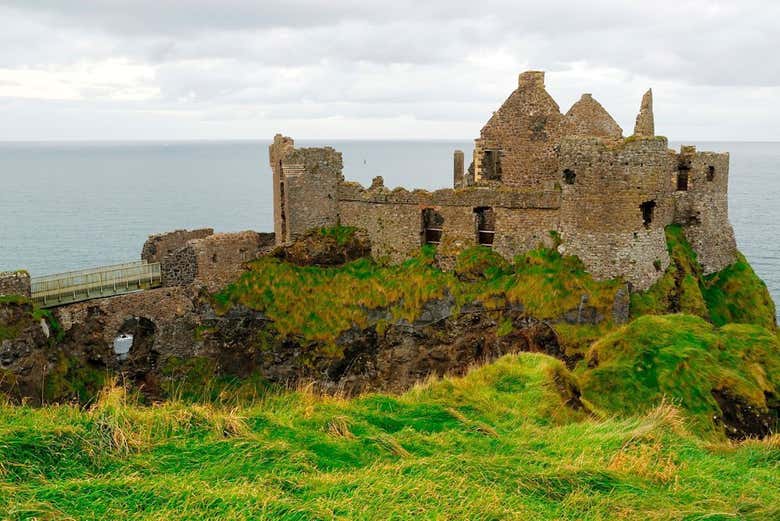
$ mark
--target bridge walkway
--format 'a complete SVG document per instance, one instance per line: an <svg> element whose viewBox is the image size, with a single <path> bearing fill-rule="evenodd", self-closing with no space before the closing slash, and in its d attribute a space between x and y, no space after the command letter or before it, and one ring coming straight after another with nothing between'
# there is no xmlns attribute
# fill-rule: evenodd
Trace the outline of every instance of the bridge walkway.
<svg viewBox="0 0 780 521"><path fill-rule="evenodd" d="M96 298L108 297L161 286L161 269L159 263L148 263L145 259L126 263L31 278L31 294L32 300L37 306L45 308L63 305Z"/></svg>

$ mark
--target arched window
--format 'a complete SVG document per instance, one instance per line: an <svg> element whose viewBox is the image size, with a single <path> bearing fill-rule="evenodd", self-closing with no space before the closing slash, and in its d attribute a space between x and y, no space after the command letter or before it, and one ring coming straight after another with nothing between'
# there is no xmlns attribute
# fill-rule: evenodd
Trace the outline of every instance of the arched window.
<svg viewBox="0 0 780 521"><path fill-rule="evenodd" d="M565 184L571 185L575 184L576 174L573 170L569 169L565 169L563 172L563 180Z"/></svg>

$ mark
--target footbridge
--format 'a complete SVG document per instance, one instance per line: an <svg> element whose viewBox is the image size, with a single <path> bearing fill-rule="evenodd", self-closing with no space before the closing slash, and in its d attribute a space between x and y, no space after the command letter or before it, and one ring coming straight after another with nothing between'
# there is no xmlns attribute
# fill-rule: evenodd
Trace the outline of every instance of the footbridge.
<svg viewBox="0 0 780 521"><path fill-rule="evenodd" d="M145 259L126 263L68 272L31 278L31 296L33 303L40 307L53 307L96 298L108 297L161 286L161 270L160 263L148 263Z"/></svg>

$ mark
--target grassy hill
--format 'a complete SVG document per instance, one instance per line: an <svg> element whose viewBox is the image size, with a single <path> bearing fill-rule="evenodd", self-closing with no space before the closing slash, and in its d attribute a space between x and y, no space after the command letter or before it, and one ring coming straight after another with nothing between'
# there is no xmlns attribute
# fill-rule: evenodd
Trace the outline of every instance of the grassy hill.
<svg viewBox="0 0 780 521"><path fill-rule="evenodd" d="M0 405L0 517L11 519L192 519L291 519L574 519L747 519L764 520L780 518L780 440L777 436L738 443L702 438L679 410L666 402L640 414L613 417L601 410L590 414L580 409L568 383L572 377L559 361L535 353L504 357L463 377L427 382L400 396L370 395L350 400L317 396L305 391L271 393L237 407L227 396L220 405L189 404L173 401L154 407L140 407L120 389L108 390L88 411L74 406L26 407Z"/></svg>

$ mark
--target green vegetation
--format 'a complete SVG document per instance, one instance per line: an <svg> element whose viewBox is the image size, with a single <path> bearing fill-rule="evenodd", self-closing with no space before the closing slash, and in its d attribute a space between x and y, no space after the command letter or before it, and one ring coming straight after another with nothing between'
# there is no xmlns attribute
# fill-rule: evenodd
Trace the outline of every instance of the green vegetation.
<svg viewBox="0 0 780 521"><path fill-rule="evenodd" d="M304 392L269 393L256 402L226 407L169 402L156 407L139 407L120 389L107 390L90 410L61 405L42 409L0 406L0 517L10 519L252 520L365 519L644 519L776 519L780 515L777 465L780 455L778 437L741 443L705 442L689 432L679 412L667 403L646 414L598 420L565 406L556 383L566 371L559 361L540 355L507 356L464 377L428 382L401 396L371 395L351 400L321 397Z"/></svg>
<svg viewBox="0 0 780 521"><path fill-rule="evenodd" d="M265 313L274 320L274 326L282 335L299 336L309 342L317 342L333 348L339 334L355 325L365 328L368 324L368 309L388 308L396 318L414 321L423 305L430 300L443 297L447 289L457 282L453 275L442 272L433 266L434 251L426 247L417 257L397 266L382 266L366 258L357 260L340 267L325 268L293 265L270 257L264 257L252 263L250 271L215 297L215 305L221 312L238 303Z"/></svg>
<svg viewBox="0 0 780 521"><path fill-rule="evenodd" d="M381 265L369 259L360 259L339 267L302 267L265 257L251 263L251 271L213 297L218 312L225 312L233 305L240 304L265 313L273 319L279 334L294 336L329 349L335 349L335 342L340 333L354 326L368 327L370 309L387 308L395 319L416 320L426 302L451 295L459 305L475 301L483 303L488 309L503 309L512 304L521 304L530 315L540 319L557 319L581 305L583 296L606 317L610 316L615 293L622 284L618 281L595 282L576 257L563 257L555 250L540 248L516 259L513 265L488 248L476 247L465 250L457 259L455 274L441 271L435 265L435 249L426 246L416 257L396 266Z"/></svg>
<svg viewBox="0 0 780 521"><path fill-rule="evenodd" d="M724 414L712 394L711 390L718 390L741 399L754 410L767 413L769 397L780 398L780 344L775 334L759 326L743 324L732 324L718 328L698 317L679 315L641 317L593 344L585 361L587 366L580 374L583 397L597 408L613 413L636 414L670 399L692 418L695 431L704 435L714 432L722 433L721 427L712 423L714 417L723 418Z"/></svg>
<svg viewBox="0 0 780 521"><path fill-rule="evenodd" d="M667 242L671 263L662 277L647 292L631 294L631 314L635 317L651 314L684 313L699 316L718 325L730 323L747 323L760 325L771 329L775 328L775 306L764 283L754 272L743 256L739 255L737 262L714 274L703 276L696 254L686 239L681 226L673 225L666 228Z"/></svg>
<svg viewBox="0 0 780 521"><path fill-rule="evenodd" d="M680 312L709 318L708 311L702 293L700 285L703 281L702 269L697 261L695 252L684 236L682 228L676 225L666 227L667 247L671 262L664 274L647 292L639 293L633 293L631 297L631 312L634 317L650 314L664 314L672 312Z"/></svg>
<svg viewBox="0 0 780 521"><path fill-rule="evenodd" d="M713 323L720 325L731 323L750 323L762 325L768 328L774 328L776 312L774 303L765 284L755 273L743 256L739 255L738 261L722 270L705 278L704 298L710 311L710 317Z"/></svg>
<svg viewBox="0 0 780 521"><path fill-rule="evenodd" d="M436 268L436 249L427 247L403 264L390 266L362 258L339 267L304 267L266 256L252 263L250 271L212 299L218 313L240 304L267 314L279 334L300 340L302 345L338 356L337 337L352 326L369 327L372 309L387 309L394 320L414 321L430 300L452 297L456 307L477 301L492 311L522 307L530 316L552 322L569 361L585 356L570 372L561 361L538 354L508 355L461 378L430 379L402 395L371 394L349 400L275 388L257 376L244 379L216 376L216 361L207 358L169 359L161 369L170 401L148 408L122 388L108 386L105 372L52 357L42 380L41 397L69 394L92 406L61 405L38 408L0 404L0 519L290 519L689 519L780 519L780 439L776 434L759 441L725 442L723 423L736 413L744 420L756 412L774 423L780 406L780 341L775 330L774 305L765 287L744 259L706 278L679 226L666 230L671 264L650 291L631 295L632 322L618 329L611 321L612 306L622 281L594 281L577 258L561 256L555 249L539 248L508 262L487 247L469 248L458 257L452 274ZM0 341L45 318L55 343L62 330L48 311L35 310L25 299L1 297L15 319L0 326ZM571 324L561 319L586 305L606 319L596 324ZM353 228L321 230L342 246L354 236ZM493 312L497 336L512 334L512 320ZM216 332L209 325L195 329L194 338L200 340ZM13 387L13 375L0 371L0 387ZM258 350L270 344L264 332L257 339ZM375 323L380 332L388 321Z"/></svg>
<svg viewBox="0 0 780 521"><path fill-rule="evenodd" d="M336 226L332 227L328 227L320 228L318 231L322 236L334 238L338 246L345 246L352 238L357 230L358 228L346 226Z"/></svg>

